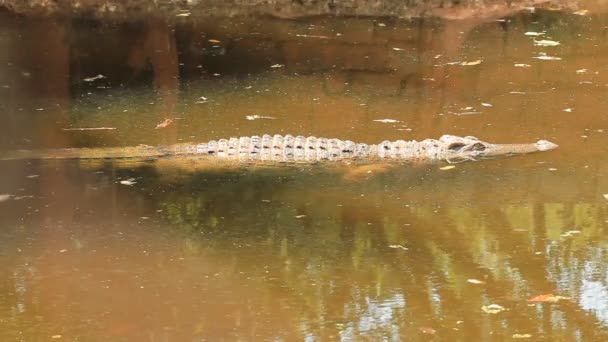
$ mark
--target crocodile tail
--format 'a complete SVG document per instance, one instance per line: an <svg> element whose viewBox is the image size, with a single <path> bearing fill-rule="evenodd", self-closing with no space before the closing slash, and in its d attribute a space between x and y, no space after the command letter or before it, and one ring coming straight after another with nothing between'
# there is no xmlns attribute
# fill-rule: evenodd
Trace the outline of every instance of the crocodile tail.
<svg viewBox="0 0 608 342"><path fill-rule="evenodd" d="M132 147L91 148L77 148L55 149L27 150L18 150L0 154L0 160L20 160L43 159L110 159L133 158L155 158L164 156L171 152L162 147L155 147L144 145Z"/></svg>

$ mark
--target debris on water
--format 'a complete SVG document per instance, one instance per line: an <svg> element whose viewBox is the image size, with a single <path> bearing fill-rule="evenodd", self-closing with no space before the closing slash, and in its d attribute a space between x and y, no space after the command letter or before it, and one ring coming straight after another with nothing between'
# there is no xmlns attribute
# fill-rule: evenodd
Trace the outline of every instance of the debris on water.
<svg viewBox="0 0 608 342"><path fill-rule="evenodd" d="M390 245L387 247L395 249L401 249L407 251L408 249L408 248L401 245Z"/></svg>
<svg viewBox="0 0 608 342"><path fill-rule="evenodd" d="M497 304L489 304L491 305L484 306L483 305L481 309L485 312L491 314L496 314L506 310L505 308Z"/></svg>
<svg viewBox="0 0 608 342"><path fill-rule="evenodd" d="M298 219L306 217L306 215L297 215L294 217Z"/></svg>
<svg viewBox="0 0 608 342"><path fill-rule="evenodd" d="M208 42L213 43L221 43L221 41L216 39L208 39Z"/></svg>
<svg viewBox="0 0 608 342"><path fill-rule="evenodd" d="M381 22L377 24L378 26L382 27L386 27L386 24Z"/></svg>
<svg viewBox="0 0 608 342"><path fill-rule="evenodd" d="M581 10L573 12L574 15L578 15L583 16L588 15L589 11L587 10Z"/></svg>
<svg viewBox="0 0 608 342"><path fill-rule="evenodd" d="M489 103L481 103L482 106L487 107L493 107L493 105Z"/></svg>
<svg viewBox="0 0 608 342"><path fill-rule="evenodd" d="M85 131L104 130L115 130L118 128L112 127L80 127L78 128L64 128L61 130L68 131Z"/></svg>
<svg viewBox="0 0 608 342"><path fill-rule="evenodd" d="M393 47L392 49L395 51L405 51L405 50L401 48Z"/></svg>
<svg viewBox="0 0 608 342"><path fill-rule="evenodd" d="M473 284L485 284L485 282L480 280L474 279L467 279L467 282Z"/></svg>
<svg viewBox="0 0 608 342"><path fill-rule="evenodd" d="M608 200L608 194L603 194L602 197L603 195L604 199ZM0 195L0 202L1 200L1 199L3 195ZM10 196L9 194L8 196Z"/></svg>
<svg viewBox="0 0 608 342"><path fill-rule="evenodd" d="M526 301L531 302L545 302L556 303L562 300L568 300L571 298L562 296L556 296L552 294L544 294L529 299Z"/></svg>
<svg viewBox="0 0 608 342"><path fill-rule="evenodd" d="M137 183L135 180L135 178L128 178L130 179L120 181L120 184L131 186Z"/></svg>
<svg viewBox="0 0 608 342"><path fill-rule="evenodd" d="M275 64L270 66L272 68L281 68L285 66L282 64Z"/></svg>
<svg viewBox="0 0 608 342"><path fill-rule="evenodd" d="M482 63L482 60L478 59L480 60L476 60L468 62L463 62L459 65L464 66L473 66L478 65Z"/></svg>
<svg viewBox="0 0 608 342"><path fill-rule="evenodd" d="M276 119L275 117L259 115L255 114L257 115L248 115L247 114L246 119L251 121L259 119L265 119L272 120Z"/></svg>
<svg viewBox="0 0 608 342"><path fill-rule="evenodd" d="M332 37L321 35L315 35L299 34L294 35L297 37L309 38L322 39L333 39Z"/></svg>
<svg viewBox="0 0 608 342"><path fill-rule="evenodd" d="M68 251L67 249L63 249L59 250L59 253L64 253Z"/></svg>
<svg viewBox="0 0 608 342"><path fill-rule="evenodd" d="M566 108L562 110L565 112L572 112L573 110L573 108Z"/></svg>
<svg viewBox="0 0 608 342"><path fill-rule="evenodd" d="M585 68L576 70L576 73L579 74L584 74L588 72L588 69L583 69Z"/></svg>
<svg viewBox="0 0 608 342"><path fill-rule="evenodd" d="M58 334L56 335L52 335L51 338L54 339L58 339L62 338L62 335Z"/></svg>
<svg viewBox="0 0 608 342"><path fill-rule="evenodd" d="M534 40L534 45L537 46L550 47L559 46L560 44L560 42L549 40Z"/></svg>
<svg viewBox="0 0 608 342"><path fill-rule="evenodd" d="M571 237L576 235L580 235L581 233L581 231L579 230L569 230L571 231L567 231L559 235L562 237Z"/></svg>
<svg viewBox="0 0 608 342"><path fill-rule="evenodd" d="M525 32L524 35L529 36L534 36L534 37L543 35L545 34L544 32L540 32L528 31L529 32Z"/></svg>
<svg viewBox="0 0 608 342"><path fill-rule="evenodd" d="M550 168L547 170L552 171L556 171L559 169L555 168Z"/></svg>
<svg viewBox="0 0 608 342"><path fill-rule="evenodd" d="M531 58L542 60L552 60L556 61L558 60L562 60L562 58L561 57L551 56L544 54L540 54L537 56Z"/></svg>
<svg viewBox="0 0 608 342"><path fill-rule="evenodd" d="M174 119L168 118L167 118L160 123L156 125L155 129L164 128L168 127L169 126L174 123Z"/></svg>
<svg viewBox="0 0 608 342"><path fill-rule="evenodd" d="M429 335L433 335L436 334L436 330L432 328L428 327L420 327L419 329L421 333Z"/></svg>
<svg viewBox="0 0 608 342"><path fill-rule="evenodd" d="M386 119L379 119L371 120L375 122L386 123L395 123L400 122L399 120L384 118Z"/></svg>
<svg viewBox="0 0 608 342"><path fill-rule="evenodd" d="M531 65L522 63L517 63L513 65L516 67L528 68L532 66Z"/></svg>
<svg viewBox="0 0 608 342"><path fill-rule="evenodd" d="M512 338L517 339L523 339L530 338L533 336L530 334L514 334L513 333Z"/></svg>
<svg viewBox="0 0 608 342"><path fill-rule="evenodd" d="M438 169L443 170L448 170L453 169L457 166L452 165L449 165L441 167Z"/></svg>
<svg viewBox="0 0 608 342"><path fill-rule="evenodd" d="M189 12L184 12L186 13L181 13L175 15L178 17L187 17L191 15L191 13Z"/></svg>
<svg viewBox="0 0 608 342"><path fill-rule="evenodd" d="M99 74L98 75L91 77L83 79L83 81L88 82L92 82L98 79L103 79L107 77L103 76L105 75Z"/></svg>
<svg viewBox="0 0 608 342"><path fill-rule="evenodd" d="M25 177L31 179L33 178L37 178L41 175L35 174L31 174L33 175L28 175Z"/></svg>
<svg viewBox="0 0 608 342"><path fill-rule="evenodd" d="M4 202L10 199L13 195L9 194L0 194L0 202Z"/></svg>

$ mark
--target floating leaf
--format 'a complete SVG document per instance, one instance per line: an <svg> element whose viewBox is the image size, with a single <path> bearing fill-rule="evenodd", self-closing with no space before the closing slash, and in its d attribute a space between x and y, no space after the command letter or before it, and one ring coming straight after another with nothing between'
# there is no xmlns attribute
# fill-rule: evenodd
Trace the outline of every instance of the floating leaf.
<svg viewBox="0 0 608 342"><path fill-rule="evenodd" d="M573 12L573 14L583 16L587 15L590 12L587 10L581 10Z"/></svg>
<svg viewBox="0 0 608 342"><path fill-rule="evenodd" d="M399 120L391 119L377 119L372 121L375 121L373 122L390 123L395 123L400 122Z"/></svg>
<svg viewBox="0 0 608 342"><path fill-rule="evenodd" d="M187 13L181 13L175 15L178 17L187 17L191 15L191 13L189 12L185 12Z"/></svg>
<svg viewBox="0 0 608 342"><path fill-rule="evenodd" d="M137 183L135 180L135 178L131 178L129 179L120 181L120 184L131 186Z"/></svg>
<svg viewBox="0 0 608 342"><path fill-rule="evenodd" d="M448 170L453 169L457 166L452 165L448 165L446 166L440 167L440 170Z"/></svg>
<svg viewBox="0 0 608 342"><path fill-rule="evenodd" d="M98 79L102 79L107 78L103 75L99 74L97 75L92 77L86 78L82 81L88 82L92 82Z"/></svg>
<svg viewBox="0 0 608 342"><path fill-rule="evenodd" d="M562 60L562 58L560 57L544 55L539 55L531 58L542 60Z"/></svg>
<svg viewBox="0 0 608 342"><path fill-rule="evenodd" d="M569 297L557 296L556 296L552 294L544 294L528 299L528 302L548 302L555 303L561 300L565 300L570 299Z"/></svg>
<svg viewBox="0 0 608 342"><path fill-rule="evenodd" d="M580 69L575 71L577 72L575 73L579 74L583 74L588 72L588 69Z"/></svg>
<svg viewBox="0 0 608 342"><path fill-rule="evenodd" d="M533 336L530 334L514 334L513 333L512 338L519 339L523 339L530 338Z"/></svg>
<svg viewBox="0 0 608 342"><path fill-rule="evenodd" d="M395 47L391 48L395 51L404 51L404 49Z"/></svg>
<svg viewBox="0 0 608 342"><path fill-rule="evenodd" d="M295 218L299 218L298 219L306 217L306 215L296 215Z"/></svg>
<svg viewBox="0 0 608 342"><path fill-rule="evenodd" d="M407 251L408 249L408 248L401 245L390 245L387 247L395 249L402 249Z"/></svg>
<svg viewBox="0 0 608 342"><path fill-rule="evenodd" d="M221 43L221 41L216 39L209 39L208 42L213 43Z"/></svg>
<svg viewBox="0 0 608 342"><path fill-rule="evenodd" d="M157 125L156 125L155 129L164 128L168 127L170 125L174 122L174 120L170 118L167 118Z"/></svg>
<svg viewBox="0 0 608 342"><path fill-rule="evenodd" d="M259 119L267 119L272 120L277 118L269 116L253 115L249 115L245 117L247 118L246 119L251 121Z"/></svg>
<svg viewBox="0 0 608 342"><path fill-rule="evenodd" d="M419 329L423 334L432 335L436 334L436 330L432 328L428 327L420 327Z"/></svg>
<svg viewBox="0 0 608 342"><path fill-rule="evenodd" d="M570 237L572 236L581 234L581 231L579 230L571 230L566 232L565 232L560 235L562 237Z"/></svg>
<svg viewBox="0 0 608 342"><path fill-rule="evenodd" d="M551 47L560 45L560 42L549 40L534 40L534 45L537 46Z"/></svg>
<svg viewBox="0 0 608 342"><path fill-rule="evenodd" d="M562 110L565 112L572 112L573 110L573 108L566 108Z"/></svg>
<svg viewBox="0 0 608 342"><path fill-rule="evenodd" d="M484 306L483 305L481 309L485 312L491 314L496 314L505 310L506 310L505 308L497 304L489 304L491 305Z"/></svg>
<svg viewBox="0 0 608 342"><path fill-rule="evenodd" d="M489 103L481 103L482 106L487 107L493 107L493 105Z"/></svg>
<svg viewBox="0 0 608 342"><path fill-rule="evenodd" d="M546 34L543 32L539 32L527 31L529 32L525 32L524 35L529 36L540 36Z"/></svg>
<svg viewBox="0 0 608 342"><path fill-rule="evenodd" d="M463 62L459 65L466 66L471 66L478 65L482 63L482 60L474 60L476 61L467 62Z"/></svg>
<svg viewBox="0 0 608 342"><path fill-rule="evenodd" d="M284 66L285 65L279 64L275 64L270 66L272 68L280 68Z"/></svg>
<svg viewBox="0 0 608 342"><path fill-rule="evenodd" d="M469 283L476 284L485 284L485 282L480 280L474 279L467 279L468 284Z"/></svg>

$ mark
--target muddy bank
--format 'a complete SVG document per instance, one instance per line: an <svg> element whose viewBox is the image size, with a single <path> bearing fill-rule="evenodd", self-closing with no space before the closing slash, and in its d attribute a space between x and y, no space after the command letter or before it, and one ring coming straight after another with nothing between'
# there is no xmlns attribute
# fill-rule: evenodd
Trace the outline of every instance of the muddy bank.
<svg viewBox="0 0 608 342"><path fill-rule="evenodd" d="M295 18L322 15L355 16L382 16L408 18L426 16L434 16L448 19L489 18L511 15L520 11L538 7L569 11L593 10L607 1L579 0L410 0L281 0L183 0L179 1L167 0L152 1L148 0L0 0L0 6L24 15L46 15L79 16L98 18L127 19L137 19L151 15L163 17L215 16L267 15L283 18Z"/></svg>

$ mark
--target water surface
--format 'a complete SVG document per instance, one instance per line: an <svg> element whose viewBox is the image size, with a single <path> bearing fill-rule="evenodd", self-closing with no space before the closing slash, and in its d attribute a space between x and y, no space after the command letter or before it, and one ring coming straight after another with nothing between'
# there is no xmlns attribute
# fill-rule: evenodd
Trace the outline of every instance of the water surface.
<svg viewBox="0 0 608 342"><path fill-rule="evenodd" d="M250 18L241 20L176 18L174 22L103 23L73 20L25 19L2 14L0 24L0 86L1 150L146 145L208 140L232 136L281 133L334 137L369 143L385 140L437 138L443 134L472 135L491 142L529 142L548 138L561 148L542 154L456 165L452 170L440 170L441 165L407 166L354 173L346 168L302 167L261 169L245 165L227 169L167 162L1 161L0 202L0 268L5 270L0 287L0 336L2 340L180 341L189 340L499 340L530 336L534 340L590 341L608 338L608 280L606 270L607 175L607 58L605 16L574 16L545 12L486 22L403 21L365 18L318 18L295 21ZM555 303L531 303L528 299L547 293L568 298ZM494 315L481 309L493 303L506 309ZM536 46L534 40L555 40L559 46ZM106 127L113 130L78 131L65 128ZM154 128L167 117L175 120L167 128ZM248 120L252 114L274 118Z"/></svg>

